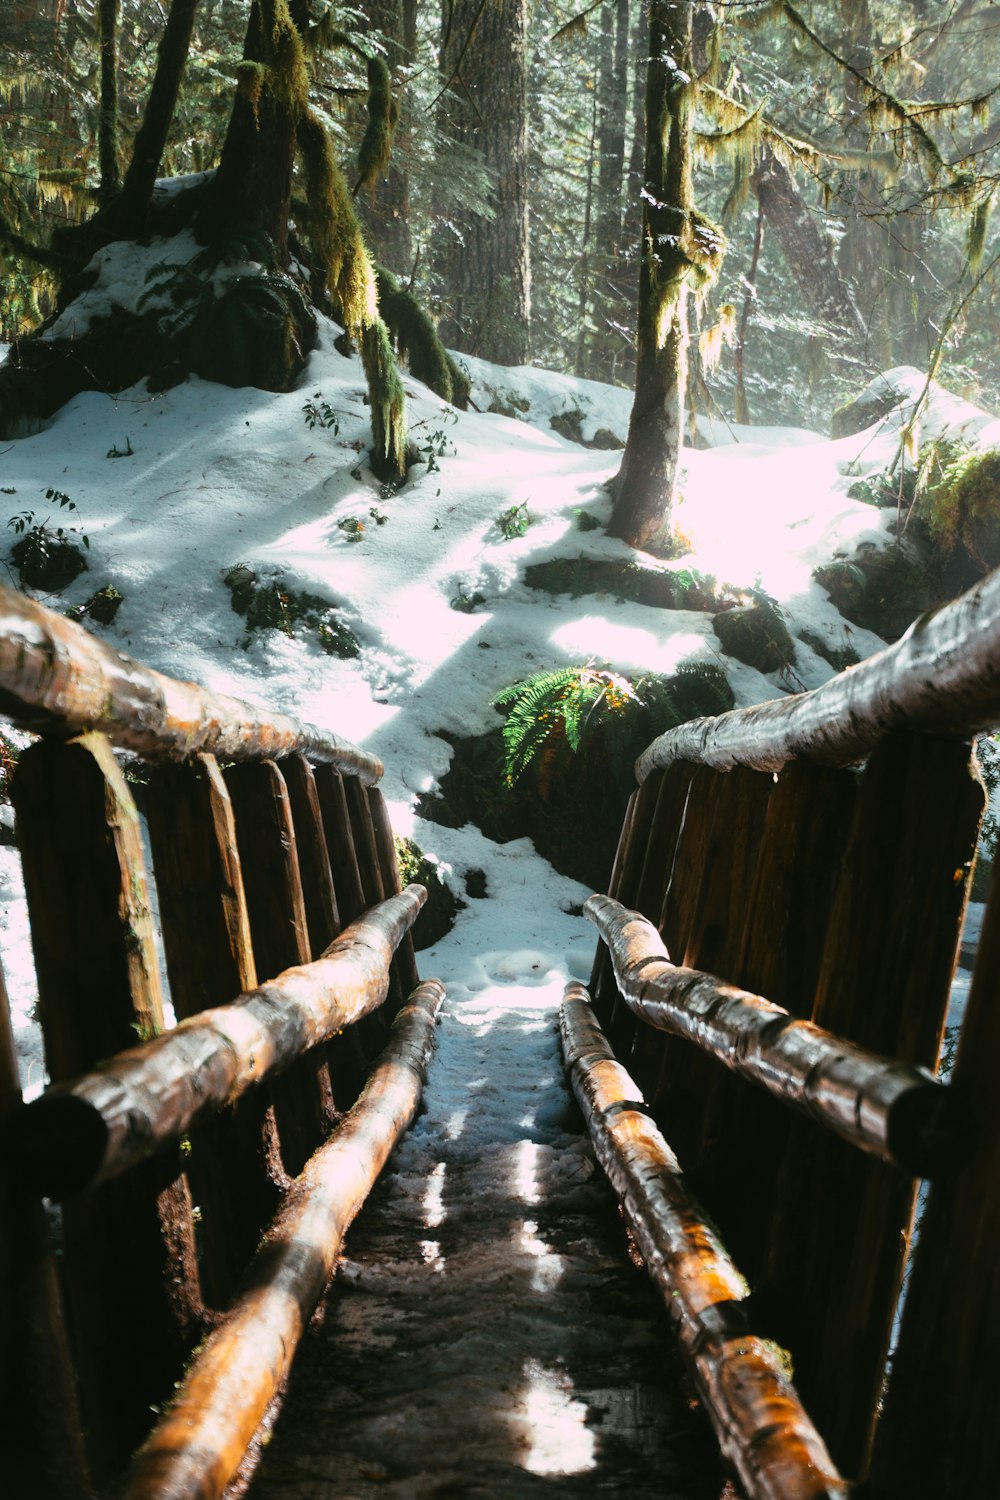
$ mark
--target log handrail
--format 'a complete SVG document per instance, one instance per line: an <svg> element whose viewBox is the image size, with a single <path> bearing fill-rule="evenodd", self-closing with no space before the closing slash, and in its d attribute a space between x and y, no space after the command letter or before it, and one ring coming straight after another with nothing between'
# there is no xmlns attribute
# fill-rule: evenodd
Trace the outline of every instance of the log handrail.
<svg viewBox="0 0 1000 1500"><path fill-rule="evenodd" d="M208 1112L233 1102L255 1085L380 1006L386 998L392 955L427 899L425 888L411 884L401 893L381 903L350 925L315 962L287 969L275 979L226 1004L197 1013L169 1031L121 1053L77 1080L56 1086L9 1116L2 1139L21 1173L42 1196L58 1199L96 1187L176 1140Z"/></svg>
<svg viewBox="0 0 1000 1500"><path fill-rule="evenodd" d="M123 1500L217 1500L234 1476L263 1417L287 1377L299 1338L333 1273L343 1237L399 1137L415 1117L434 1039L434 1027L445 991L437 980L422 983L394 1020L389 1040L361 1095L330 1141L316 1152L291 1187L277 1219L263 1239L235 1305L198 1352L170 1408L137 1453L124 1486Z"/></svg>
<svg viewBox="0 0 1000 1500"><path fill-rule="evenodd" d="M182 760L200 752L234 761L283 757L301 751L314 761L328 763L370 785L383 776L382 761L336 735L282 714L266 713L240 700L171 678L111 648L77 624L8 588L0 588L0 714L32 732L68 737L90 729L101 730L115 746L153 760Z"/></svg>
<svg viewBox="0 0 1000 1500"><path fill-rule="evenodd" d="M584 905L584 913L596 926L611 955L618 990L631 1011L648 1026L687 1039L735 1073L826 1126L852 1144L916 1176L930 1176L955 1163L962 1132L951 1106L950 1091L924 1068L877 1055L810 1022L794 1018L781 1006L706 973L673 964L656 927L638 912L628 910L610 896L592 895Z"/></svg>
<svg viewBox="0 0 1000 1500"><path fill-rule="evenodd" d="M637 759L636 775L640 785L652 771L683 759L727 771L737 765L771 773L800 756L830 766L850 765L864 758L884 735L896 729L967 738L1000 723L1000 573L998 569L958 599L920 616L898 642L810 691L714 717L691 720L655 739Z"/></svg>
<svg viewBox="0 0 1000 1500"><path fill-rule="evenodd" d="M631 1229L688 1359L724 1456L735 1468L750 1500L837 1500L849 1492L783 1369L775 1347L749 1330L744 1304L748 1287L688 1191L674 1155L648 1113L640 1090L617 1060L593 1014L585 987L575 982L567 988L559 1016L566 1065L598 1158L623 1203Z"/></svg>

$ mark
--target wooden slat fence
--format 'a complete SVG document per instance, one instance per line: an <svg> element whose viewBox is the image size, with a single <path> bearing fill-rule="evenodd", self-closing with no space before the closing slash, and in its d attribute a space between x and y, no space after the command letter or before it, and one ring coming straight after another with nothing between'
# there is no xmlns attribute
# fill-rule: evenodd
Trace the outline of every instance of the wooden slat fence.
<svg viewBox="0 0 1000 1500"><path fill-rule="evenodd" d="M713 1295L738 1351L750 1328L788 1352L798 1394L838 1467L828 1473L804 1449L779 1482L761 1470L754 1449L771 1422L765 1402L742 1411L743 1434L733 1439L733 1413L695 1360L695 1376L748 1495L796 1497L857 1493L879 1500L929 1496L948 1500L995 1492L1000 1463L1000 1092L995 1081L1000 1062L1000 894L991 897L954 1069L945 1085L935 1079L985 797L970 740L1000 721L1000 577L998 572L952 604L918 621L899 643L810 693L684 725L657 740L641 757L607 896L592 897L585 910L601 934L590 987L598 1039L603 1027L625 1072L618 1105L662 1132L641 1162L672 1202L680 1168L748 1280L742 1292ZM674 1317L697 1253L697 1236L645 1251ZM895 1355L888 1357L921 1176L931 1181ZM577 1085L600 1152L608 1131L608 1108ZM632 1213L634 1195L619 1157L612 1176ZM570 987L563 1030L580 1011L581 987ZM568 1044L574 1079L581 1065Z"/></svg>
<svg viewBox="0 0 1000 1500"><path fill-rule="evenodd" d="M22 596L0 589L0 713L40 735L21 756L12 787L28 901L49 1087L40 1100L22 1106L6 998L0 999L0 1111L5 1118L0 1196L0 1360L3 1468L15 1494L76 1500L124 1483L128 1496L218 1496L236 1472L258 1423L286 1379L294 1346L333 1270L342 1235L417 1104L443 990L435 980L420 985L409 931L427 895L419 885L401 889L378 760L336 736L155 673ZM165 1032L159 944L178 1026ZM55 1255L42 1197L60 1203Z"/></svg>

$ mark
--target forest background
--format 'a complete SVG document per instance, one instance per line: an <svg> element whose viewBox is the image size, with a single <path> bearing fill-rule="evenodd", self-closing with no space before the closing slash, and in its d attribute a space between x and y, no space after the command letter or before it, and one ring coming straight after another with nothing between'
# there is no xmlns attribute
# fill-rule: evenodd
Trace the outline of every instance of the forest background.
<svg viewBox="0 0 1000 1500"><path fill-rule="evenodd" d="M992 0L821 0L796 8L780 0L675 5L653 0L654 27L683 11L692 25L694 203L724 249L696 290L688 407L744 421L825 425L831 410L879 370L905 363L929 369L970 400L995 407L1000 371L997 265L1000 236L988 213L997 182L1000 123L989 111L1000 81L1000 7ZM311 63L310 106L327 131L356 200L370 250L430 311L447 346L502 363L531 363L628 386L635 380L636 303L645 195L649 207L647 74L650 10L631 0L581 5L557 0L374 1L360 8L304 5L317 40ZM0 340L13 343L52 313L59 285L59 234L115 195L141 122L169 12L131 0L2 0L0 102ZM203 172L219 162L237 82L246 90L247 0L187 0L194 26L178 106L158 170L162 176ZM357 154L380 111L392 134L391 155L358 174ZM377 96L384 77L371 60L385 61L392 97Z"/></svg>

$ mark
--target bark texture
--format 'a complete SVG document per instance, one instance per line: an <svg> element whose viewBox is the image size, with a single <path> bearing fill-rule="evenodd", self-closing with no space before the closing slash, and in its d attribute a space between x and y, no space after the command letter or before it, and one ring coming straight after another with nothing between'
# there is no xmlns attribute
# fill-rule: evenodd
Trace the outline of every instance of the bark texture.
<svg viewBox="0 0 1000 1500"><path fill-rule="evenodd" d="M504 5L458 0L447 12L441 51L441 72L449 91L444 102L444 124L458 139L481 150L486 167L495 175L491 221L478 215L461 224L440 226L438 254L442 283L448 299L438 331L446 345L507 365L525 364L530 351L530 266L527 181L528 176L525 59L527 16L526 0L505 0Z"/></svg>
<svg viewBox="0 0 1000 1500"><path fill-rule="evenodd" d="M120 196L114 204L108 227L117 237L128 238L139 233L150 202L173 117L189 50L198 0L173 0L159 48L157 67Z"/></svg>
<svg viewBox="0 0 1000 1500"><path fill-rule="evenodd" d="M840 273L812 211L802 197L788 168L767 151L753 175L753 183L761 209L774 232L799 291L816 318L842 338L861 341L862 350L867 343L868 331L847 285Z"/></svg>
<svg viewBox="0 0 1000 1500"><path fill-rule="evenodd" d="M653 0L650 9L650 52L646 90L646 145L643 196L642 254L638 293L636 390L622 466L617 478L609 533L635 546L668 545L678 458L683 437L688 351L688 295L691 284L712 274L722 250L721 237L693 210L691 123L694 95L692 49L692 3L674 4L666 0Z"/></svg>

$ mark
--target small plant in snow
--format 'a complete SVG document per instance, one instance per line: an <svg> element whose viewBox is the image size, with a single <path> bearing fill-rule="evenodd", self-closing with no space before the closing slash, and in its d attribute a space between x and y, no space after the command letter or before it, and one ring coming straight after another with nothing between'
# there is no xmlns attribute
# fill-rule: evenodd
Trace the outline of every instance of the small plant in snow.
<svg viewBox="0 0 1000 1500"><path fill-rule="evenodd" d="M433 430L419 446L419 451L427 465L427 474L441 471L438 459L449 454L453 457L457 450L444 428L440 427ZM457 421L457 412L451 410L442 413L442 420L453 423Z"/></svg>
<svg viewBox="0 0 1000 1500"><path fill-rule="evenodd" d="M30 587L55 591L64 587L86 568L86 560L80 548L89 551L90 539L82 527L54 525L47 519L38 521L34 510L27 510L9 517L7 525L18 537L11 551L11 557L18 569L22 582ZM50 487L45 492L45 499L52 501L61 511L76 512L77 506L66 493Z"/></svg>
<svg viewBox="0 0 1000 1500"><path fill-rule="evenodd" d="M527 500L505 510L496 519L496 523L504 539L511 540L524 536L531 523L531 518L527 510Z"/></svg>
<svg viewBox="0 0 1000 1500"><path fill-rule="evenodd" d="M456 594L449 602L450 608L458 612L470 614L474 612L485 603L485 597L480 591L475 591L471 594L467 593L463 583L459 583Z"/></svg>
<svg viewBox="0 0 1000 1500"><path fill-rule="evenodd" d="M249 648L254 630L272 629L294 639L300 625L311 631L326 654L348 659L360 655L360 646L352 631L340 618L335 607L317 595L288 587L279 575L264 580L246 563L239 563L224 572L223 581L230 593L233 611L245 618L248 633L241 644L245 650Z"/></svg>
<svg viewBox="0 0 1000 1500"><path fill-rule="evenodd" d="M318 428L332 431L335 436L339 431L339 418L327 401L320 399L320 392L315 392L315 398L307 399L302 408L306 425L311 430Z"/></svg>

